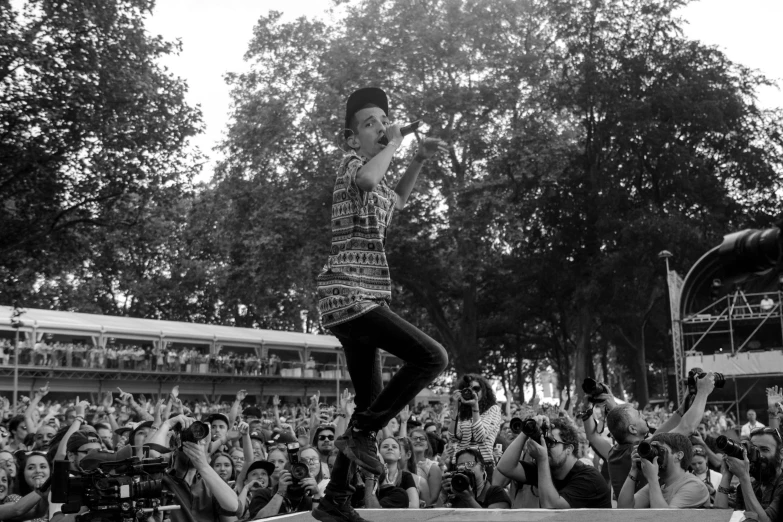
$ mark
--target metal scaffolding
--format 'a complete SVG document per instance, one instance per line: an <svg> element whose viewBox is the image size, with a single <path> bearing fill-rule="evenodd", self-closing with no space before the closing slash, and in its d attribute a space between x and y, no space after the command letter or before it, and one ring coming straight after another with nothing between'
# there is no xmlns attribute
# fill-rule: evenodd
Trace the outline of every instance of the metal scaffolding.
<svg viewBox="0 0 783 522"><path fill-rule="evenodd" d="M732 293L719 298L700 311L688 315L681 320L682 333L687 354L695 354L702 353L699 349L710 340L720 335L727 340L732 356L748 348L755 349L754 342L759 342L755 337L766 326L765 332L769 335L774 331L778 346L783 346L783 313L781 313L781 292L745 293L740 288ZM777 298L771 304L761 305L761 299L766 296L773 296ZM709 352L715 351L712 346Z"/></svg>

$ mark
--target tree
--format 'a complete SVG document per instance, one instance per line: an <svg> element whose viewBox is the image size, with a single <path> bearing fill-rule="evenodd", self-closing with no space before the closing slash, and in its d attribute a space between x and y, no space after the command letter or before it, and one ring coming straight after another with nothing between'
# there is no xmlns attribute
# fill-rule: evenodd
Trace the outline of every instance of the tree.
<svg viewBox="0 0 783 522"><path fill-rule="evenodd" d="M130 230L150 216L149 205L177 206L181 191L188 186L198 164L185 150L187 139L199 130L200 113L184 103L185 84L157 66L156 59L176 51L176 46L144 32L144 15L152 10L153 1L140 0L87 1L28 0L17 13L8 2L0 3L0 90L0 201L0 253L2 257L0 294L4 299L25 298L27 304L36 304L36 287L68 274L82 271L98 243L120 229ZM117 314L117 308L100 306L101 311Z"/></svg>
<svg viewBox="0 0 783 522"><path fill-rule="evenodd" d="M774 195L781 169L779 115L762 113L753 104L755 88L767 81L753 72L730 62L721 52L682 38L678 21L671 13L684 2L585 2L567 0L553 3L552 12L559 21L554 47L557 71L544 95L554 112L570 114L579 129L579 151L558 181L558 190L546 228L563 230L560 259L573 260L571 274L579 274L568 303L575 313L575 379L578 384L589 371L591 337L601 323L616 324L631 315L642 340L651 305L661 293L661 282L655 283L654 253L677 242L682 260L694 260L727 229L747 222L749 214L769 220L780 204ZM645 383L647 370L644 358L637 358L636 375ZM646 386L637 387L640 403L646 403ZM645 291L632 295L629 291L641 282Z"/></svg>
<svg viewBox="0 0 783 522"><path fill-rule="evenodd" d="M638 376L636 394L645 403L648 347L654 347L656 362L666 342L659 303L664 291L657 251L674 249L684 267L707 249L722 232L754 219L767 220L779 203L774 195L781 169L779 115L760 112L753 104L754 88L767 80L727 60L720 52L683 38L673 13L681 2L483 1L358 1L337 3L329 22L301 19L284 24L276 12L261 18L249 47L250 73L230 76L236 109L224 148L227 158L213 184L215 227L227 281L225 301L247 303L254 309L253 322L292 327L297 309L315 307L314 277L326 258L330 193L340 149L344 99L357 87L381 84L391 95L393 120L408 121L422 116L432 132L450 142L450 156L425 166L414 198L396 219L387 242L396 302L447 347L456 373L515 367L515 376L503 374L510 388L520 390L529 359L553 365L567 396L592 370L595 351L608 369L611 352ZM399 163L388 176L399 176Z"/></svg>

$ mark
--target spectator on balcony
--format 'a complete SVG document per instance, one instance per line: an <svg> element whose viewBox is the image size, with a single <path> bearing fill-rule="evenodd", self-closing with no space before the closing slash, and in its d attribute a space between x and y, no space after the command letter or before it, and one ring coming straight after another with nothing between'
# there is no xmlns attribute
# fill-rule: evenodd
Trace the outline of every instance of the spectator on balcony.
<svg viewBox="0 0 783 522"><path fill-rule="evenodd" d="M268 375L278 375L278 369L280 362L280 358L276 354L272 354L269 358L268 371Z"/></svg>
<svg viewBox="0 0 783 522"><path fill-rule="evenodd" d="M772 310L775 305L775 301L770 298L769 295L765 294L762 299L760 303L760 308L762 312L766 313Z"/></svg>
<svg viewBox="0 0 783 522"><path fill-rule="evenodd" d="M106 356L107 364L108 368L115 369L119 369L119 355L117 351L114 346L110 345L106 350Z"/></svg>
<svg viewBox="0 0 783 522"><path fill-rule="evenodd" d="M166 370L170 372L177 370L175 367L177 363L177 352L173 348L169 348L167 352L167 357L166 361L167 363Z"/></svg>
<svg viewBox="0 0 783 522"><path fill-rule="evenodd" d="M315 374L316 367L316 363L313 357L311 356L310 356L305 364L305 370L309 370L308 376L314 376Z"/></svg>

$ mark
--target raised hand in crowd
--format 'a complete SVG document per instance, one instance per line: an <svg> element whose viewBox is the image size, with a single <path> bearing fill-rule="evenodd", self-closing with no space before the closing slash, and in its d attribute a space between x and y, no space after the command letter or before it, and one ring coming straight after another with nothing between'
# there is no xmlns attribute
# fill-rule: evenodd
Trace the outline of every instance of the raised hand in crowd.
<svg viewBox="0 0 783 522"><path fill-rule="evenodd" d="M774 428L780 428L781 419L783 416L783 388L777 385L776 385L766 389L768 409L769 419L769 427Z"/></svg>

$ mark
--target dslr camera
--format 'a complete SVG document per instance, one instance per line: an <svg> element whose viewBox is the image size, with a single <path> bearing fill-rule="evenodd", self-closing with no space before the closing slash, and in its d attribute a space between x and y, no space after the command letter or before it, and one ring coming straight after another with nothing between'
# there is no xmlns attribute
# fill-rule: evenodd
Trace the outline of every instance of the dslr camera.
<svg viewBox="0 0 783 522"><path fill-rule="evenodd" d="M700 368L693 368L688 372L687 385L689 394L694 395L697 393L696 378L703 379L707 374ZM715 388L723 388L726 382L724 374L715 372Z"/></svg>
<svg viewBox="0 0 783 522"><path fill-rule="evenodd" d="M668 452L664 446L654 445L647 441L643 441L637 446L637 451L640 457L651 462L658 456L659 473L666 470L667 462L667 456Z"/></svg>
<svg viewBox="0 0 783 522"><path fill-rule="evenodd" d="M87 507L90 511L75 517L77 522L101 521L112 522L130 522L136 520L145 520L149 515L180 508L173 505L162 505L163 489L162 476L168 466L161 458L149 458L141 459L132 455L131 451L114 453L96 450L87 455L82 462L83 474L77 477L69 476L69 461L55 461L51 487L52 502L63 504L62 514L75 514L80 512L82 506Z"/></svg>
<svg viewBox="0 0 783 522"><path fill-rule="evenodd" d="M446 504L449 506L454 502L454 493L461 493L470 489L474 492L476 491L476 485L475 476L472 471L464 468L464 465L458 465L456 471L450 472L445 472L442 479L451 478L451 489L453 494L448 497Z"/></svg>
<svg viewBox="0 0 783 522"><path fill-rule="evenodd" d="M548 434L549 428L548 424L544 423L539 427L535 419L529 418L523 422L522 427L522 431L527 437L532 439L539 443L542 436L547 436Z"/></svg>
<svg viewBox="0 0 783 522"><path fill-rule="evenodd" d="M298 453L300 446L298 442L292 442L286 444L288 455L290 468L289 470L292 477L292 483L288 490L289 497L301 497L303 493L303 486L301 485L301 481L309 477L309 469L307 465L299 461Z"/></svg>
<svg viewBox="0 0 783 522"><path fill-rule="evenodd" d="M509 422L509 428L511 432L517 435L522 433L523 425L525 421L518 417L513 417Z"/></svg>
<svg viewBox="0 0 783 522"><path fill-rule="evenodd" d="M461 395L463 399L464 400L468 401L469 400L473 400L476 396L474 392L470 387L467 387L460 390Z"/></svg>
<svg viewBox="0 0 783 522"><path fill-rule="evenodd" d="M586 395L587 395L588 401L595 404L605 402L602 400L596 398L602 394L608 394L610 392L606 385L595 380L589 377L588 377L583 380L582 388Z"/></svg>
<svg viewBox="0 0 783 522"><path fill-rule="evenodd" d="M747 457L750 464L750 474L756 476L760 462L760 453L758 448L748 441L743 443L739 443L721 434L716 440L716 445L718 449L728 456L743 460L743 447L747 452Z"/></svg>
<svg viewBox="0 0 783 522"><path fill-rule="evenodd" d="M197 443L210 435L210 427L207 423L199 421L194 421L190 426L183 430L181 424L176 424L173 429L174 432L179 434L180 442L180 446L185 442Z"/></svg>

